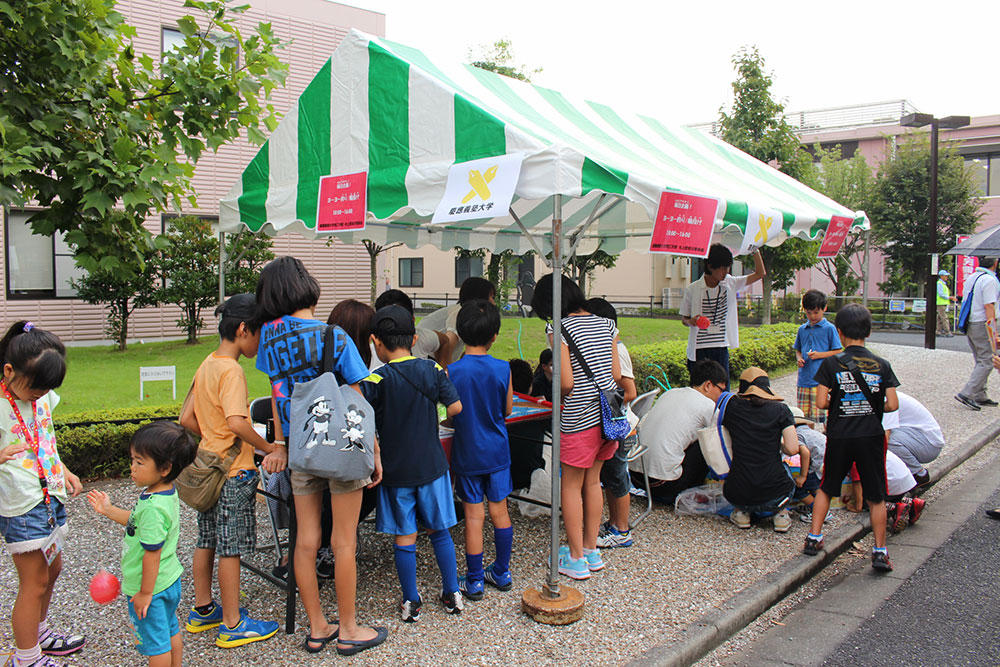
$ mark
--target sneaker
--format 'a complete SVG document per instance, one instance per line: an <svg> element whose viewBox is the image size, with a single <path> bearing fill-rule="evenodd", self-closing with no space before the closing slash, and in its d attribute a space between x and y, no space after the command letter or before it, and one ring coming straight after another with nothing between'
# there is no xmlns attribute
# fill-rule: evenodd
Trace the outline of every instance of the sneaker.
<svg viewBox="0 0 1000 667"><path fill-rule="evenodd" d="M988 398L983 398L985 399L980 399L976 401L980 406L997 407L1000 403L992 399Z"/></svg>
<svg viewBox="0 0 1000 667"><path fill-rule="evenodd" d="M729 517L731 523L732 523L741 529L749 529L751 526L751 521L749 513L734 508Z"/></svg>
<svg viewBox="0 0 1000 667"><path fill-rule="evenodd" d="M319 550L317 554L316 565L316 569L317 577L321 579L333 579L335 571L334 558L330 549L324 547Z"/></svg>
<svg viewBox="0 0 1000 667"><path fill-rule="evenodd" d="M873 551L871 559L872 559L872 568L877 571L884 572L891 572L893 568L886 552L877 552Z"/></svg>
<svg viewBox="0 0 1000 667"><path fill-rule="evenodd" d="M895 521L892 527L893 531L897 533L903 531L908 524L909 514L909 510L911 502L910 498L902 498L896 505Z"/></svg>
<svg viewBox="0 0 1000 667"><path fill-rule="evenodd" d="M40 647L43 654L51 656L63 656L70 655L79 651L83 648L86 642L85 636L81 635L65 635L50 629L45 639L39 642Z"/></svg>
<svg viewBox="0 0 1000 667"><path fill-rule="evenodd" d="M477 601L482 599L484 595L484 579L470 579L466 576L459 579L459 589L463 596L471 600Z"/></svg>
<svg viewBox="0 0 1000 667"><path fill-rule="evenodd" d="M912 526L917 522L924 508L926 501L918 497L913 497L911 501L909 509L908 523Z"/></svg>
<svg viewBox="0 0 1000 667"><path fill-rule="evenodd" d="M223 618L223 610L220 604L213 602L213 608L208 614L200 614L194 607L190 610L187 622L185 628L188 632L197 633L217 627L222 624ZM241 618L247 615L247 609L240 606L239 611Z"/></svg>
<svg viewBox="0 0 1000 667"><path fill-rule="evenodd" d="M968 407L976 411L980 411L981 409L980 405L974 400L960 393L955 395L955 399L959 402Z"/></svg>
<svg viewBox="0 0 1000 667"><path fill-rule="evenodd" d="M580 580L584 580L590 578L591 574L586 558L573 559L570 555L568 547L564 547L566 553L561 552L559 558L558 572L573 579Z"/></svg>
<svg viewBox="0 0 1000 667"><path fill-rule="evenodd" d="M420 616L420 611L422 604L422 600L412 601L404 599L400 606L400 612L401 620L408 623L412 623L418 621Z"/></svg>
<svg viewBox="0 0 1000 667"><path fill-rule="evenodd" d="M501 574L496 574L494 568L496 564L490 564L485 571L485 582L502 591L509 591L512 587L512 576L509 570Z"/></svg>
<svg viewBox="0 0 1000 667"><path fill-rule="evenodd" d="M268 639L277 633L279 626L278 622L257 620L242 613L240 621L234 628L227 627L224 623L219 626L219 633L216 639L216 646L223 648L231 648Z"/></svg>
<svg viewBox="0 0 1000 667"><path fill-rule="evenodd" d="M803 553L810 556L816 555L822 550L824 543L823 539L817 540L807 536L804 543Z"/></svg>
<svg viewBox="0 0 1000 667"><path fill-rule="evenodd" d="M57 661L48 655L43 654L41 658L32 663L27 667L67 667L66 663ZM9 663L4 663L4 665L14 665L13 658L11 658Z"/></svg>
<svg viewBox="0 0 1000 667"><path fill-rule="evenodd" d="M590 572L597 572L603 570L605 566L605 564L600 554L599 550L595 549L590 551L585 550L584 559Z"/></svg>
<svg viewBox="0 0 1000 667"><path fill-rule="evenodd" d="M630 530L622 531L619 530L609 522L607 522L601 526L601 532L598 537L597 542L597 547L604 548L629 547L633 545L633 541Z"/></svg>
<svg viewBox="0 0 1000 667"><path fill-rule="evenodd" d="M775 532L781 533L785 533L791 528L791 518L787 509L783 509L774 515L773 520L773 527Z"/></svg>
<svg viewBox="0 0 1000 667"><path fill-rule="evenodd" d="M462 595L457 591L450 593L443 593L440 598L444 608L445 612L449 614L458 615L462 612L464 607L462 597Z"/></svg>

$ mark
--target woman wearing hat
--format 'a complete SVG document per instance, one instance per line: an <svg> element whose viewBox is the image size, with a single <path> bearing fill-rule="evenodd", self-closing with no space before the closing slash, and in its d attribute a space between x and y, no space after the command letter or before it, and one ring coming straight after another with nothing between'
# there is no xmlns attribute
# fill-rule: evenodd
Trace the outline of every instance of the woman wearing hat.
<svg viewBox="0 0 1000 667"><path fill-rule="evenodd" d="M789 408L771 389L767 373L758 367L749 367L741 375L739 381L739 394L727 403L722 423L729 431L732 443L732 465L723 487L724 497L735 506L729 520L742 529L750 528L752 514L774 514L774 531L787 533L792 523L786 508L793 495L796 485L781 459L782 450L790 456L799 453L799 445L795 429L795 421Z"/></svg>

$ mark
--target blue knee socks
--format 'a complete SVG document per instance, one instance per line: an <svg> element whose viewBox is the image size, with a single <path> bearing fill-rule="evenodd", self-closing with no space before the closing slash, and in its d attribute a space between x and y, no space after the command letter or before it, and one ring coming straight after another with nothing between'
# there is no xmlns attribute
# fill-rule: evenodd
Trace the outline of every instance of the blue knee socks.
<svg viewBox="0 0 1000 667"><path fill-rule="evenodd" d="M429 534L430 540L432 544L437 562L442 578L442 592L446 594L453 593L459 590L457 576L457 564L453 540L448 530L439 530Z"/></svg>
<svg viewBox="0 0 1000 667"><path fill-rule="evenodd" d="M512 549L513 535L513 526L503 528L494 528L494 536L496 555L494 569L494 573L498 574L502 574L508 571Z"/></svg>
<svg viewBox="0 0 1000 667"><path fill-rule="evenodd" d="M467 579L470 581L484 581L483 557L483 553L481 552L477 554L466 554L467 574Z"/></svg>
<svg viewBox="0 0 1000 667"><path fill-rule="evenodd" d="M395 544L394 556L395 564L399 580L402 590L404 598L415 602L420 600L420 596L416 584L416 546L412 545L400 546Z"/></svg>

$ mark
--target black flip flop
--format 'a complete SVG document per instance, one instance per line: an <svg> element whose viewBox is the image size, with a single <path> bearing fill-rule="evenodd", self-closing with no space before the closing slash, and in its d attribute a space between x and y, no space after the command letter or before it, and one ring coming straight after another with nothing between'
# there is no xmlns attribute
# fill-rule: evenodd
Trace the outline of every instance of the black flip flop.
<svg viewBox="0 0 1000 667"><path fill-rule="evenodd" d="M338 622L338 629L328 636L324 638L315 638L311 636L307 636L304 645L305 650L310 653L318 653L324 650L329 642L339 639L339 624ZM311 646L310 643L319 645L317 646Z"/></svg>
<svg viewBox="0 0 1000 667"><path fill-rule="evenodd" d="M350 656L383 643L386 639L388 635L388 630L384 627L373 627L377 634L374 638L367 640L355 640L339 639L336 648L337 653L342 656ZM342 648L339 644L344 644L348 646L347 648Z"/></svg>

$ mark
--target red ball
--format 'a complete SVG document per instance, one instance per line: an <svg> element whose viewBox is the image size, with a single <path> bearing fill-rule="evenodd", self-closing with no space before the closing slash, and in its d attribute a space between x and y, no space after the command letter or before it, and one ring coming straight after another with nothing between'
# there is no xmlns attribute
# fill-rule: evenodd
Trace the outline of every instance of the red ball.
<svg viewBox="0 0 1000 667"><path fill-rule="evenodd" d="M709 319L705 316L698 316L700 317L696 320L696 324L698 328L703 330L708 328L711 323Z"/></svg>
<svg viewBox="0 0 1000 667"><path fill-rule="evenodd" d="M120 592L120 584L118 579L112 574L102 569L96 573L91 580L89 586L89 591L91 596L94 601L100 604L106 604L111 602L116 599Z"/></svg>

